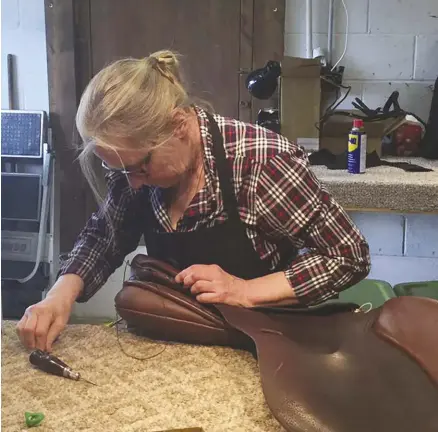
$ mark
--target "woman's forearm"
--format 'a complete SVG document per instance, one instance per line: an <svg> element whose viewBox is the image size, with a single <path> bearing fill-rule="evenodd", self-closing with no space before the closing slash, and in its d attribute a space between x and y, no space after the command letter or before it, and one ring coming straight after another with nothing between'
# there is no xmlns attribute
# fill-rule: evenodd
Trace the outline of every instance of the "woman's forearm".
<svg viewBox="0 0 438 432"><path fill-rule="evenodd" d="M293 289L285 275L284 272L279 272L247 281L247 291L246 296L249 307L280 305L290 305L297 304L298 302Z"/></svg>
<svg viewBox="0 0 438 432"><path fill-rule="evenodd" d="M61 276L55 283L52 288L48 292L46 298L51 297L59 296L69 300L73 304L79 296L83 291L84 287L84 282L81 277L74 274L66 274Z"/></svg>

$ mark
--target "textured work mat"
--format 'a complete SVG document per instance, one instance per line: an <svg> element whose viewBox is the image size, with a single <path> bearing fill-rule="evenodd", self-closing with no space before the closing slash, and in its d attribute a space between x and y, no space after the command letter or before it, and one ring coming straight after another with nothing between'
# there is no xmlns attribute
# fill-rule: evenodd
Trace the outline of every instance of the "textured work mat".
<svg viewBox="0 0 438 432"><path fill-rule="evenodd" d="M144 361L132 359L122 352L117 342L115 329L96 325L69 325L54 347L53 353L85 377L97 383L98 387L82 382L77 382L49 375L34 369L28 362L28 353L21 345L15 332L15 322L2 322L2 430L6 432L27 431L24 418L24 411L45 413L45 419L35 431L40 432L114 431L121 432L152 432L172 429L201 428L206 432L226 431L241 432L279 432L283 430L271 414L264 400L256 361L249 353L220 347L202 347L179 344L159 344L122 332L119 339L126 352L142 358L152 356L165 348L161 354Z"/></svg>
<svg viewBox="0 0 438 432"><path fill-rule="evenodd" d="M405 158L389 157L384 159L393 162L407 162L434 170L430 172L406 172L401 169L387 166L368 168L364 174L358 175L348 174L346 170L330 170L324 166L311 166L312 170L318 179L323 183L338 202L346 209L376 209L391 210L399 212L438 212L438 206L436 198L438 194L438 161L430 161L419 158Z"/></svg>

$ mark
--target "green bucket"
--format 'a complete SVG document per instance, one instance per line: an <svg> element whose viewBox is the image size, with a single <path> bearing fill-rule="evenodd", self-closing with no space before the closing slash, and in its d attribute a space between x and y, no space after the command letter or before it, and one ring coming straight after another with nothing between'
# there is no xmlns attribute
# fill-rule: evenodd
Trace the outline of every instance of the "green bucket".
<svg viewBox="0 0 438 432"><path fill-rule="evenodd" d="M396 297L391 285L387 282L379 280L370 279L366 279L339 293L339 298L335 300L330 300L327 302L338 303L340 302L345 303L351 303L366 307L367 310L377 308L384 304L389 299Z"/></svg>
<svg viewBox="0 0 438 432"><path fill-rule="evenodd" d="M379 307L391 298L396 297L391 285L387 282L379 280L365 279L357 284L339 293L339 300L343 302L348 302L357 304L360 306L370 302L372 310Z"/></svg>
<svg viewBox="0 0 438 432"><path fill-rule="evenodd" d="M425 297L434 299L438 300L438 281L426 281L422 282L416 282L404 283L398 284L394 286L394 291L397 296L414 296Z"/></svg>

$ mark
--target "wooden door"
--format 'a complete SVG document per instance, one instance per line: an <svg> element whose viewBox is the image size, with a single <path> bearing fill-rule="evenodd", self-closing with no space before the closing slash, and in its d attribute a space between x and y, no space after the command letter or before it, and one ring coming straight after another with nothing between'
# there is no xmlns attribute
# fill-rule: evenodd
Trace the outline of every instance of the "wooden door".
<svg viewBox="0 0 438 432"><path fill-rule="evenodd" d="M188 83L194 94L212 103L217 112L237 118L239 114L239 100L240 8L240 1L232 0L160 0L91 0L91 14L92 68L94 74L110 61L128 56L141 58L147 56L152 52L164 49L176 50L182 54L184 70Z"/></svg>
<svg viewBox="0 0 438 432"><path fill-rule="evenodd" d="M60 159L61 181L61 251L68 251L96 205L77 165L72 163L76 155L71 151L70 140L74 126L74 116L81 93L92 76L111 61L127 56L144 57L157 50L170 49L177 51L182 55L183 70L192 93L212 104L217 113L246 121L254 121L258 108L271 102L253 102L244 85L247 72L254 68L263 66L269 59L281 60L283 53L284 12L284 0L65 0L57 2L46 0L46 16L49 69L49 88L56 149Z"/></svg>

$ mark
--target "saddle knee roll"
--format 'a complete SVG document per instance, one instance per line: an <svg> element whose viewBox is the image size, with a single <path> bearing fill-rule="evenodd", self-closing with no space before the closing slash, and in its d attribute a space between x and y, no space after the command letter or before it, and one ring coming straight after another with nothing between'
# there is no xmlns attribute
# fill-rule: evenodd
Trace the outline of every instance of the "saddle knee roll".
<svg viewBox="0 0 438 432"><path fill-rule="evenodd" d="M118 313L127 323L132 330L153 339L204 345L217 345L228 346L246 349L252 346L252 340L244 334L231 327L213 307L200 304L196 299L175 289L161 284L130 279L124 283L122 290L115 296L115 306Z"/></svg>

